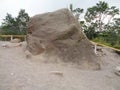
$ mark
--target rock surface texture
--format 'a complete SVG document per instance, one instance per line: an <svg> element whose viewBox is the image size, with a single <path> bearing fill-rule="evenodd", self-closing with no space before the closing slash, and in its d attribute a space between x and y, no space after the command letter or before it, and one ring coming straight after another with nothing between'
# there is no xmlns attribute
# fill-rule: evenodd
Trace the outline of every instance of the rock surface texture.
<svg viewBox="0 0 120 90"><path fill-rule="evenodd" d="M71 12L67 9L62 9L54 12L51 12L43 14L37 15L31 18L28 24L27 37L27 48L32 54L37 55L35 54L40 54L40 55L44 53L44 57L46 57L48 61L51 57L56 57L53 59L58 60L60 60L65 62L69 62L76 63L81 67L79 68L98 69L100 68L100 66L97 61L99 61L98 57L95 54L91 44L85 35L82 31L81 27L79 24L79 23L74 17Z"/></svg>

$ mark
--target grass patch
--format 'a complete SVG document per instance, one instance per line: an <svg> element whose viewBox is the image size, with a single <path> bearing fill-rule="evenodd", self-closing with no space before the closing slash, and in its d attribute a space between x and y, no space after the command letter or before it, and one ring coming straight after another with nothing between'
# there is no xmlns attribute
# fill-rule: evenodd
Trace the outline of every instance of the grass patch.
<svg viewBox="0 0 120 90"><path fill-rule="evenodd" d="M120 49L120 44L111 45L110 43L106 42L102 39L98 38L94 38L96 39L92 39L92 41L98 43L108 46L118 49Z"/></svg>
<svg viewBox="0 0 120 90"><path fill-rule="evenodd" d="M106 42L101 39L97 38L93 39L92 40L92 41L98 43L108 46L112 47L111 44L110 44Z"/></svg>

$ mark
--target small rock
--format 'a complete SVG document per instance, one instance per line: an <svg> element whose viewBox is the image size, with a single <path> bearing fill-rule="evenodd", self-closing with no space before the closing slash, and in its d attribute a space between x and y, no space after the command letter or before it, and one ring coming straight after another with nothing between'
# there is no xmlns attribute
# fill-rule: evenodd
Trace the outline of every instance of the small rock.
<svg viewBox="0 0 120 90"><path fill-rule="evenodd" d="M26 59L27 58L31 58L32 55L31 54L27 49L25 52Z"/></svg>
<svg viewBox="0 0 120 90"><path fill-rule="evenodd" d="M20 39L16 38L12 40L11 39L11 43L20 43L22 41Z"/></svg>
<svg viewBox="0 0 120 90"><path fill-rule="evenodd" d="M1 46L5 48L6 48L10 47L6 44L2 44Z"/></svg>
<svg viewBox="0 0 120 90"><path fill-rule="evenodd" d="M118 66L114 69L117 71L120 71L120 66Z"/></svg>
<svg viewBox="0 0 120 90"><path fill-rule="evenodd" d="M14 74L15 73L11 73L12 77Z"/></svg>
<svg viewBox="0 0 120 90"><path fill-rule="evenodd" d="M115 69L115 74L118 76L120 76L120 66L117 66Z"/></svg>
<svg viewBox="0 0 120 90"><path fill-rule="evenodd" d="M51 71L51 73L58 76L63 77L63 72L57 71Z"/></svg>

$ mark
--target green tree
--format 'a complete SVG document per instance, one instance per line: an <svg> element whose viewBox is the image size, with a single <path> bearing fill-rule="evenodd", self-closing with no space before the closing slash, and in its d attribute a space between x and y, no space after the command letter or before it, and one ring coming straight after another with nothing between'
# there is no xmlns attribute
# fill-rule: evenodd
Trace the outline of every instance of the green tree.
<svg viewBox="0 0 120 90"><path fill-rule="evenodd" d="M114 6L111 7L109 7L108 3L104 2L104 1L99 1L99 3L96 3L96 5L87 9L87 12L85 14L84 18L85 18L85 25L84 26L86 26L87 28L85 28L85 32L89 39L92 39L95 38L95 36L98 37L100 33L100 36L103 35L103 38L105 38L105 36L108 37L106 36L106 33L108 33L108 31L110 31L110 33L113 33L114 34L114 32L111 32L111 30L107 30L110 29L112 26L110 25L113 20L115 15L119 14L119 9ZM106 30L107 32L105 33L104 31ZM88 28L92 28L92 30ZM94 36L91 36L91 35L94 35ZM102 34L102 32L104 33ZM104 36L103 34L105 34ZM95 26L93 27L93 26ZM108 18L109 18L109 19ZM90 37L91 36L91 37ZM92 37L92 38L91 38ZM104 39L103 40L104 40Z"/></svg>
<svg viewBox="0 0 120 90"><path fill-rule="evenodd" d="M103 1L99 1L96 5L89 8L87 10L84 16L85 21L80 21L81 27L82 25L83 30L89 39L91 39L97 42L103 43L104 44L112 46L120 49L120 18L115 18L116 15L119 15L119 9L114 6L109 7L108 3L107 3ZM79 17L80 17L80 16L83 12L83 10L78 8L74 9L72 4L71 3L69 8L72 12L74 16L75 15Z"/></svg>
<svg viewBox="0 0 120 90"><path fill-rule="evenodd" d="M19 14L16 19L16 23L18 24L18 28L20 29L18 29L21 34L26 34L26 27L28 20L29 22L29 17L27 13L26 13L24 9L21 9L19 13Z"/></svg>
<svg viewBox="0 0 120 90"><path fill-rule="evenodd" d="M76 18L78 21L80 16L82 14L84 10L81 8L77 8L73 9L73 4L70 4L69 7L70 10Z"/></svg>
<svg viewBox="0 0 120 90"><path fill-rule="evenodd" d="M97 25L97 30L95 31L103 31L104 29L104 27L105 23L104 22L108 19L105 19L109 17L108 16L110 17L107 22L108 23L110 23L111 19L114 18L115 15L118 14L119 14L119 9L114 6L110 7L109 7L108 3L107 3L103 1L99 1L99 3L98 3L94 6L87 9L87 11L85 15L85 19L89 26L90 25L92 24L90 23L96 23Z"/></svg>
<svg viewBox="0 0 120 90"><path fill-rule="evenodd" d="M15 35L14 34L18 35L22 34L26 34L26 25L29 20L29 16L28 15L25 11L24 9L21 9L17 17L13 18L11 14L7 14L5 18L4 20L3 18L3 22L1 26L1 32L0 33L3 34L10 34L13 35L11 34Z"/></svg>
<svg viewBox="0 0 120 90"><path fill-rule="evenodd" d="M16 33L18 28L16 26L16 22L15 18L12 17L12 15L7 13L6 17L5 18L4 20L3 18L3 22L1 26L1 34L15 34Z"/></svg>
<svg viewBox="0 0 120 90"><path fill-rule="evenodd" d="M115 18L114 21L114 28L116 31L119 37L120 35L120 18Z"/></svg>

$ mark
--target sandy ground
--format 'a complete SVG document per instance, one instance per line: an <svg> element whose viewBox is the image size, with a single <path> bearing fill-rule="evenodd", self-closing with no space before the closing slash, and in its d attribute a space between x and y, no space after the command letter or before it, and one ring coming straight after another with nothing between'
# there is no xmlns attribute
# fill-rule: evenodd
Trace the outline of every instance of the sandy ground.
<svg viewBox="0 0 120 90"><path fill-rule="evenodd" d="M67 63L69 64L63 63L50 63L42 62L44 61L34 57L30 58L32 59L27 59L25 56L23 49L23 47L15 47L5 48L1 46L6 43L11 44L8 42L4 42L0 41L0 90L120 90L120 77L114 74L114 68L119 65L120 67L120 56L115 53L111 50L109 49L103 48L103 52L105 53L99 53L101 58L101 70L97 71L87 70L82 70L78 68L74 67L74 65Z"/></svg>

